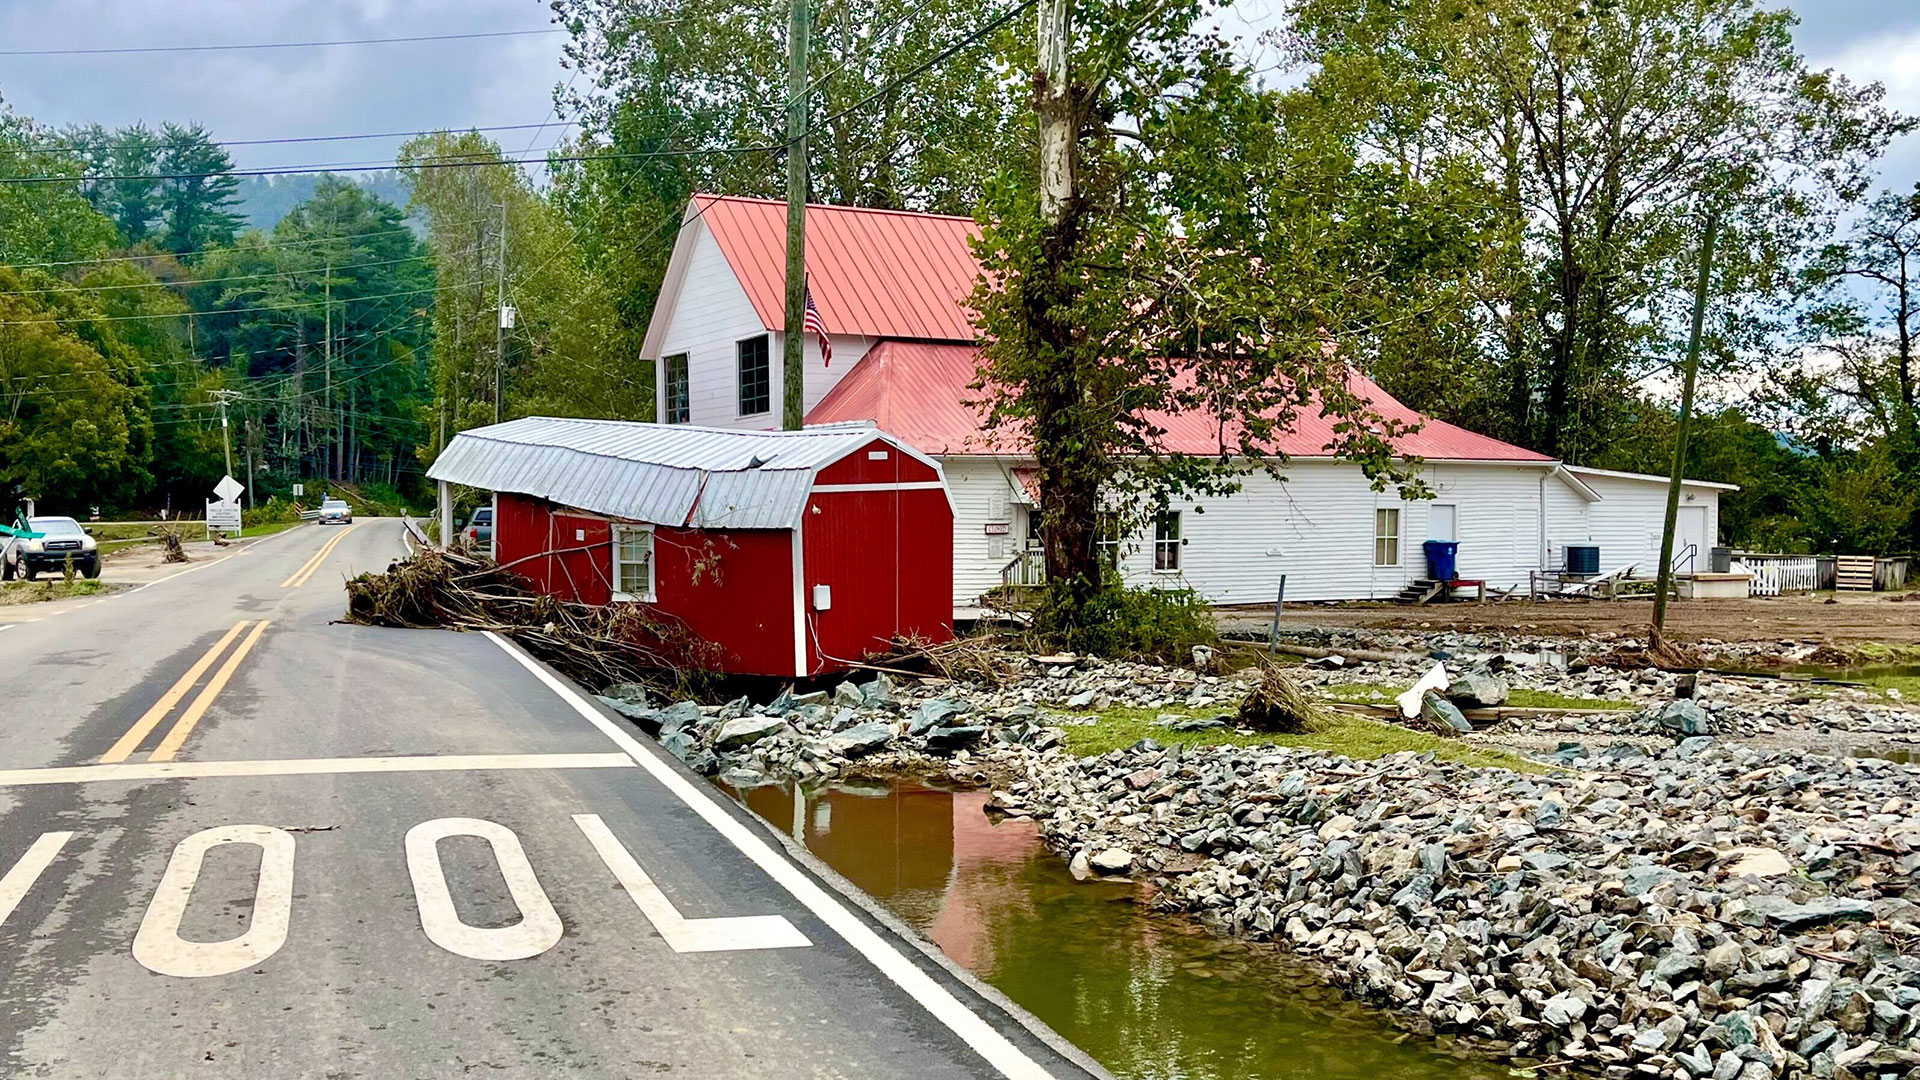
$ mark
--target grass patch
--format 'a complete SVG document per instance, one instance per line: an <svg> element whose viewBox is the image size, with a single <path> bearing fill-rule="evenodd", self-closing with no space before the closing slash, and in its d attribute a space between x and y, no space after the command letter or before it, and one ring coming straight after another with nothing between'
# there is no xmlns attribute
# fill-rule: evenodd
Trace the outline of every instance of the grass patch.
<svg viewBox="0 0 1920 1080"><path fill-rule="evenodd" d="M1195 732L1176 732L1153 724L1164 713L1186 716L1218 715L1222 710L1181 706L1158 709L1118 706L1093 714L1098 720L1094 725L1064 727L1067 749L1084 757L1130 746L1146 737L1164 745L1274 745L1324 751L1359 759L1371 759L1402 751L1433 752L1440 758L1478 767L1497 767L1529 772L1545 772L1544 767L1519 755L1475 746L1402 727L1335 713L1301 734L1241 734L1229 728Z"/></svg>
<svg viewBox="0 0 1920 1080"><path fill-rule="evenodd" d="M1518 708L1541 708L1631 710L1639 707L1633 702L1619 699L1575 697L1552 692L1523 688L1513 688L1506 705ZM1400 691L1394 688L1363 684L1331 684L1319 688L1323 696L1336 701L1369 704L1392 704Z"/></svg>
<svg viewBox="0 0 1920 1080"><path fill-rule="evenodd" d="M0 583L0 606L11 606L64 599L99 595L113 590L114 585L99 580L77 579L71 583L56 578L32 582L20 581Z"/></svg>

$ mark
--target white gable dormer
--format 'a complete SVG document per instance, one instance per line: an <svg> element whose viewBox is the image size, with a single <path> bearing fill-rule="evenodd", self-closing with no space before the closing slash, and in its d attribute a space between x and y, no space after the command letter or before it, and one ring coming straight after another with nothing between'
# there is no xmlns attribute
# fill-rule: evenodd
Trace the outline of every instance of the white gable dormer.
<svg viewBox="0 0 1920 1080"><path fill-rule="evenodd" d="M710 228L700 219L697 205L691 203L676 242L642 349L642 358L654 362L657 420L723 428L766 430L780 428L784 389L783 366L784 334L766 325ZM804 408L810 411L873 345L866 337L833 334L831 363L823 362L818 343L810 334L803 344ZM672 415L669 398L680 357L685 357L685 416ZM763 354L765 375L764 394L759 379Z"/></svg>

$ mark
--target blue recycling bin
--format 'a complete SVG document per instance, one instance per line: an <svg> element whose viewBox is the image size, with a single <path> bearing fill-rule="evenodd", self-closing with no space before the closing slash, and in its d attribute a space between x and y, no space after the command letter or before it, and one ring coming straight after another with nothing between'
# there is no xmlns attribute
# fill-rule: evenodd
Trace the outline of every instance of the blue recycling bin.
<svg viewBox="0 0 1920 1080"><path fill-rule="evenodd" d="M1444 582L1451 582L1456 578L1458 542L1430 540L1423 543L1423 547L1431 579Z"/></svg>

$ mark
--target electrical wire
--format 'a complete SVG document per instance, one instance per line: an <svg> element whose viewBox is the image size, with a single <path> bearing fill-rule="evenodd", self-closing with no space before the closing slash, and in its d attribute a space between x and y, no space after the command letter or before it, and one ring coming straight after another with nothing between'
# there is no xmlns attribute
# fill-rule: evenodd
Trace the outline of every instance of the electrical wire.
<svg viewBox="0 0 1920 1080"><path fill-rule="evenodd" d="M120 262L131 262L183 258L189 255L204 254L217 251L239 250L233 245L214 245L177 253L169 252L136 255L104 256L98 258L29 263L0 263L18 269L41 269L80 265L91 266ZM279 241L269 239L268 248L297 248L414 231L409 225L397 228L301 241ZM451 223L447 229L475 223L479 218L466 221Z"/></svg>
<svg viewBox="0 0 1920 1080"><path fill-rule="evenodd" d="M528 130L538 130L558 124L563 127L576 125L579 121L556 121L551 114L542 124L526 124L460 127L440 127L435 129L320 136L285 137L261 139L217 140L219 147L282 145L353 141L424 136L444 133L497 132ZM0 154L16 155L40 153L71 153L78 154L140 146L146 146L157 150L161 148L160 137L157 132L153 143L116 142L66 143L24 147L0 147Z"/></svg>
<svg viewBox="0 0 1920 1080"><path fill-rule="evenodd" d="M490 165L519 165L576 162L600 158L646 159L751 153L783 150L783 143L611 154L605 153L526 158L488 156L487 160L471 161L434 160L405 164L388 162L361 164L345 163L192 173L151 173L79 176L43 175L0 177L0 185L59 183L98 183L149 180L200 180L227 176L238 177L300 175L320 173L352 173L425 169L484 167Z"/></svg>
<svg viewBox="0 0 1920 1080"><path fill-rule="evenodd" d="M158 279L137 283L112 285L55 287L6 291L0 291L0 297L30 295L59 295L156 288L188 288L213 283L293 277L309 274L310 270L279 270L224 277L170 281ZM432 259L433 255L429 253L398 259L339 265L326 268L333 272L371 267L386 266Z"/></svg>
<svg viewBox="0 0 1920 1080"><path fill-rule="evenodd" d="M310 307L330 303L358 302L402 296L418 295L438 291L434 287L330 301L326 300L301 301L278 305L182 312L115 316L77 315L28 320L0 320L0 326L44 325L74 322L109 322L177 318L221 316L261 311L282 311L294 308Z"/></svg>
<svg viewBox="0 0 1920 1080"><path fill-rule="evenodd" d="M564 28L551 27L539 29L435 35L419 35L382 38L227 44L98 48L28 49L0 50L0 56L26 57L34 56L117 55L163 53L180 53L313 48L539 36L565 32Z"/></svg>

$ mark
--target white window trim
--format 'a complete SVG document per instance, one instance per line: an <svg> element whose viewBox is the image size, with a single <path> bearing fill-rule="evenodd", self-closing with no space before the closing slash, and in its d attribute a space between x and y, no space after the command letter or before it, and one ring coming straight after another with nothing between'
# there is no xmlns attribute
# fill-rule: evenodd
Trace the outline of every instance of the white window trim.
<svg viewBox="0 0 1920 1080"><path fill-rule="evenodd" d="M1179 576L1182 572L1182 554L1181 550L1184 540L1184 523L1181 510L1170 510L1165 513L1174 520L1176 534L1173 538L1164 540L1158 536L1159 514L1150 525L1153 535L1151 540L1152 572L1158 575L1169 576ZM1173 567L1160 567L1160 550L1162 546L1170 547L1173 552Z"/></svg>
<svg viewBox="0 0 1920 1080"><path fill-rule="evenodd" d="M1372 563L1376 568L1394 568L1401 565L1403 516L1399 507L1376 507L1374 509L1374 519ZM1394 530L1391 535L1393 562L1380 562L1381 541L1388 539L1388 535L1381 532L1381 513L1393 513Z"/></svg>
<svg viewBox="0 0 1920 1080"><path fill-rule="evenodd" d="M612 524L610 528L610 560L612 595L613 601L648 603L657 602L657 552L653 537L654 527L649 525ZM620 557L622 534L640 532L647 534L649 555L647 560L648 578L647 590L642 596L618 591L622 578L621 572L622 562Z"/></svg>

